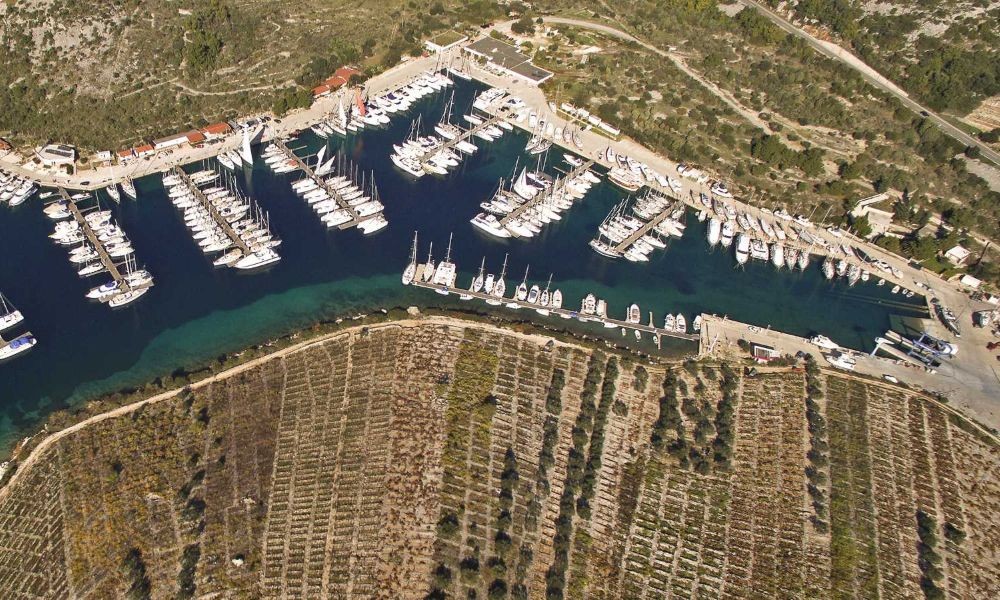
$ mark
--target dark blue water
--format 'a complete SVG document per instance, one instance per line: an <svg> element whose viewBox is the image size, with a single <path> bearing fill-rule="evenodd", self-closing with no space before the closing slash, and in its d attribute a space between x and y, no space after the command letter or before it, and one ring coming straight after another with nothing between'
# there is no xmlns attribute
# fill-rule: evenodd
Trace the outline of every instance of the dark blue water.
<svg viewBox="0 0 1000 600"><path fill-rule="evenodd" d="M498 271L505 253L510 253L508 282L519 282L530 263L530 279L541 285L553 273L553 285L563 289L566 307L575 307L588 290L609 301L609 314L623 317L626 306L635 301L661 319L665 312L693 314L704 311L797 334L820 332L847 346L866 350L889 325L890 314L912 314L897 306L903 299L872 283L852 287L823 280L816 260L807 273L778 272L768 264L748 264L745 270L735 269L731 253L709 250L703 225L691 216L685 236L643 265L601 258L586 246L599 222L624 194L608 184L596 185L582 202L532 240L495 240L475 230L468 221L493 192L499 178L509 176L516 160L534 162L534 157L520 156L527 137L517 132L487 146L446 179L427 177L415 182L398 172L387 158L392 145L406 136L410 121L398 118L391 127L330 143L376 177L390 226L371 238L354 231L329 231L288 186L296 175L273 175L260 163L239 180L270 214L272 230L283 240L280 263L264 273L245 273L213 268L195 244L163 190L160 175L138 181L139 201L124 201L116 216L137 248L137 260L153 272L157 285L135 305L114 311L83 296L103 278L79 279L64 252L47 238L52 226L36 202L0 212L0 287L26 316L26 326L40 339L37 348L0 366L0 442L6 443L49 410L209 361L217 356L309 324L323 318L410 304L444 306L460 303L425 290L402 287L399 275L407 260L414 230L420 230L421 260L431 240L439 260L453 231L453 255L460 269L459 285L466 285L485 255L489 270ZM435 123L443 109L443 94L423 101L424 122ZM549 317L548 323L619 337L615 331ZM303 154L317 149L322 142L309 133L288 144ZM456 93L456 110L470 106L474 85L461 83ZM549 169L565 166L558 151L551 153ZM488 308L477 301L462 306Z"/></svg>

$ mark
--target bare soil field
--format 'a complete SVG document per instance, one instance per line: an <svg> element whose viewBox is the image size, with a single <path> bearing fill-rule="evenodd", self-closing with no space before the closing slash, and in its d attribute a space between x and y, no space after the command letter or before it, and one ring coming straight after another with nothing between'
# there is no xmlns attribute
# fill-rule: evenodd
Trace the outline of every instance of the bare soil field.
<svg viewBox="0 0 1000 600"><path fill-rule="evenodd" d="M995 442L921 395L815 369L772 368L752 376L727 363L638 364L635 358L454 321L357 328L263 362L237 374L79 428L49 444L0 497L0 590L4 598L107 597L427 598L912 597L996 597L1000 578L1000 457Z"/></svg>

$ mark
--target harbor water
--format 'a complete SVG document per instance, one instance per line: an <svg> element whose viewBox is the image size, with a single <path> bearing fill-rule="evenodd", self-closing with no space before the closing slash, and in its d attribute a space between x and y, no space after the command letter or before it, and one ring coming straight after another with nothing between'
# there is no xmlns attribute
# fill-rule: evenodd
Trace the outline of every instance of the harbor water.
<svg viewBox="0 0 1000 600"><path fill-rule="evenodd" d="M328 230L289 186L298 174L273 175L261 161L236 177L269 214L272 231L282 239L280 263L261 273L214 268L192 239L156 175L137 181L138 201L124 200L119 208L107 202L136 249L136 260L154 273L156 285L136 304L116 310L84 297L89 288L105 282L107 275L81 280L67 259L66 250L47 239L52 227L37 198L15 209L0 208L0 289L25 314L25 324L16 331L30 330L40 340L33 350L0 365L0 443L6 444L33 427L47 412L197 365L322 319L399 306L460 306L465 309L496 310L480 302L465 302L399 283L415 230L419 230L421 261L433 241L435 260L440 260L453 232L452 258L459 266L458 286L467 286L485 255L487 270L496 273L509 252L507 283L511 293L530 265L529 282L544 286L549 274L564 296L564 307L575 308L589 291L608 301L608 315L622 319L629 304L638 302L647 323L649 310L660 327L666 312L686 314L689 323L701 311L800 335L820 332L846 346L867 351L889 326L891 315L914 316L923 307L919 297L906 299L871 281L850 287L844 281L826 282L815 257L807 272L778 271L768 263L753 263L737 269L731 252L708 248L704 225L689 213L686 233L643 265L601 257L587 247L603 217L627 194L604 182L593 187L586 197L531 240L498 240L473 228L469 221L495 190L501 177L509 179L515 164L534 166L537 159L522 153L528 136L516 130L490 145L477 140L480 151L447 177L425 176L416 182L395 168L388 158L393 145L407 136L411 118L422 113L425 133L438 121L449 91L426 97L408 117L396 117L388 128L325 141L308 132L287 143L301 155L314 152L325 142L375 177L390 226L368 238L355 230ZM635 344L617 331L520 310L511 314ZM469 109L477 85L458 81L455 96L455 116ZM546 157L549 173L568 168L556 147ZM695 350L689 342L669 341L670 348ZM656 350L649 336L638 345L648 351Z"/></svg>

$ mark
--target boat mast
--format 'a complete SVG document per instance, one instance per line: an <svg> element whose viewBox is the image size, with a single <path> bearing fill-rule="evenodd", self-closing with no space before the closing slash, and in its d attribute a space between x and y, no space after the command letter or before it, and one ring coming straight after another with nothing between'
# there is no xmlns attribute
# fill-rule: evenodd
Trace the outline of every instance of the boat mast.
<svg viewBox="0 0 1000 600"><path fill-rule="evenodd" d="M415 229L413 243L411 251L410 264L415 264L417 259L417 232Z"/></svg>
<svg viewBox="0 0 1000 600"><path fill-rule="evenodd" d="M449 235L449 243L446 252L446 254L444 262L446 263L450 263L450 254L452 243L453 233Z"/></svg>

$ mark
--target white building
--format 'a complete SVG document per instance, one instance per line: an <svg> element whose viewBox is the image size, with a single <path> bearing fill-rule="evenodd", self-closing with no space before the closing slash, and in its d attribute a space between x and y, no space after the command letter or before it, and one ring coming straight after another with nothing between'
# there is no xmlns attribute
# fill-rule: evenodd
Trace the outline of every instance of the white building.
<svg viewBox="0 0 1000 600"><path fill-rule="evenodd" d="M37 156L45 166L71 165L76 162L77 153L74 147L62 144L49 144L36 151Z"/></svg>

